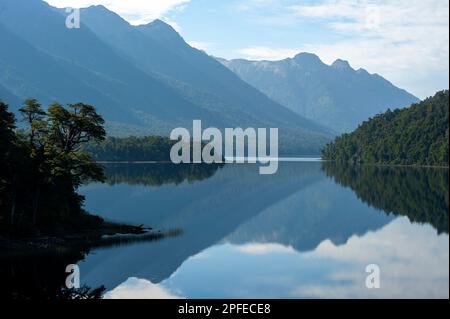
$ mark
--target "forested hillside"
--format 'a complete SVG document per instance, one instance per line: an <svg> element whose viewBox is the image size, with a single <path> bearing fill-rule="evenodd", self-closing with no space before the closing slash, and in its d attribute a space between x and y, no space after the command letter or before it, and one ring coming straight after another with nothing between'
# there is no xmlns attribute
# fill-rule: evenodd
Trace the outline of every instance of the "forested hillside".
<svg viewBox="0 0 450 319"><path fill-rule="evenodd" d="M421 165L431 165L448 166L449 162L449 90L439 92L433 97L429 98L418 104L414 104L409 108L401 110L388 111L364 122L357 130L350 134L345 134L339 137L332 143L326 146L323 151L323 159L344 162L352 162L382 164Z"/></svg>
<svg viewBox="0 0 450 319"><path fill-rule="evenodd" d="M130 137L124 138L108 137L106 140L99 143L92 143L86 146L84 150L92 156L94 160L98 161L113 162L118 162L127 161L131 162L142 161L170 161L170 151L172 147L176 142L164 137L154 136L150 136L148 137Z"/></svg>

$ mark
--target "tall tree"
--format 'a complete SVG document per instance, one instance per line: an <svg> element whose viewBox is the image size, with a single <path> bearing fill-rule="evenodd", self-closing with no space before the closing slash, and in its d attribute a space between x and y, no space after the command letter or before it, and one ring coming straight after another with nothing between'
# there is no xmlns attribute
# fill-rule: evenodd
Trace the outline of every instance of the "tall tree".
<svg viewBox="0 0 450 319"><path fill-rule="evenodd" d="M49 131L48 139L53 148L53 153L55 151L53 172L60 175L68 175L72 178L72 182L75 187L79 185L85 180L104 180L102 168L93 162L90 156L81 150L82 145L91 141L96 142L100 142L105 139L106 133L103 127L104 121L102 117L98 114L93 106L81 103L75 104L69 104L67 109L61 105L56 103L49 107L48 111Z"/></svg>
<svg viewBox="0 0 450 319"><path fill-rule="evenodd" d="M14 115L8 111L8 106L0 100L0 156L5 156L8 149L9 148L14 136L15 120Z"/></svg>
<svg viewBox="0 0 450 319"><path fill-rule="evenodd" d="M78 150L83 143L87 143L93 140L96 141L101 141L105 139L106 133L103 127L104 121L102 117L96 113L95 109L93 106L81 103L75 104L69 104L69 109L64 108L62 105L55 103L49 107L48 111L49 115L51 140L59 149L65 153L69 153Z"/></svg>
<svg viewBox="0 0 450 319"><path fill-rule="evenodd" d="M14 224L15 207L14 203L15 191L14 192L15 184L13 174L14 170L12 166L14 162L13 157L15 136L14 132L15 126L15 118L13 114L8 111L8 106L0 100L0 175L0 193L4 194L2 199L0 197L0 210L6 210L6 202L11 202L10 219L10 223Z"/></svg>
<svg viewBox="0 0 450 319"><path fill-rule="evenodd" d="M35 138L37 133L43 126L43 120L46 115L46 113L36 99L27 99L24 104L19 110L23 117L24 121L26 121L29 126L30 131L29 134L30 147L34 147Z"/></svg>

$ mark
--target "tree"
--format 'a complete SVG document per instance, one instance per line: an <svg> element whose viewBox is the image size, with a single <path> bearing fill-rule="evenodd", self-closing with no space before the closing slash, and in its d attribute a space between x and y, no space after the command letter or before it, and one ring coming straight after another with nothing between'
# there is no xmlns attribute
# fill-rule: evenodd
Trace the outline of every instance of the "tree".
<svg viewBox="0 0 450 319"><path fill-rule="evenodd" d="M15 137L14 131L15 127L15 118L13 114L8 111L8 106L4 103L0 101L0 174L0 193L4 194L3 199L0 197L0 210L5 210L6 203L11 202L14 195L10 193L14 183L12 175L14 162L13 157ZM10 211L10 218L12 224L14 221L15 208L13 204Z"/></svg>
<svg viewBox="0 0 450 319"><path fill-rule="evenodd" d="M93 106L80 103L64 107L57 103L50 106L46 113L37 101L29 98L20 110L27 125L26 130L14 130L14 116L8 112L6 104L0 103L0 144L2 167L0 173L0 229L6 229L13 234L48 233L69 228L86 227L95 227L101 222L100 218L86 214L82 207L84 198L75 191L86 180L104 181L103 168L94 162L88 154L82 151L83 144L91 141L100 142L105 139L104 121ZM8 209L10 214L5 214Z"/></svg>
<svg viewBox="0 0 450 319"><path fill-rule="evenodd" d="M95 109L93 106L80 103L76 104L69 104L69 109L66 109L57 103L50 106L48 110L50 125L50 136L51 142L63 152L67 154L78 150L82 144L90 142L92 140L97 141L101 141L105 139L106 133L103 127L104 121L102 117L96 113Z"/></svg>
<svg viewBox="0 0 450 319"><path fill-rule="evenodd" d="M27 99L24 104L19 110L22 115L24 120L29 126L28 134L30 161L31 159L32 170L31 180L35 188L32 209L32 216L33 224L36 224L37 214L41 190L41 186L46 172L45 165L45 135L47 132L47 123L45 120L46 113L36 99Z"/></svg>
<svg viewBox="0 0 450 319"><path fill-rule="evenodd" d="M81 146L91 141L100 142L105 139L106 133L103 127L104 121L102 117L97 114L93 106L80 103L76 104L69 104L67 109L57 103L50 106L48 110L49 132L48 138L51 148L47 152L53 152L52 169L51 175L56 177L63 176L71 179L72 186L77 187L84 181L89 180L104 180L103 171L101 167L94 163L89 155L81 151Z"/></svg>
<svg viewBox="0 0 450 319"><path fill-rule="evenodd" d="M14 137L15 121L14 115L7 110L9 106L0 101L0 154L0 158L2 163L6 163L6 156L8 155L8 151L10 151L11 145Z"/></svg>
<svg viewBox="0 0 450 319"><path fill-rule="evenodd" d="M23 118L29 126L30 131L29 136L30 147L34 147L35 138L37 133L45 126L43 120L46 115L45 111L43 110L41 106L36 99L26 99L24 106L19 109L22 114Z"/></svg>

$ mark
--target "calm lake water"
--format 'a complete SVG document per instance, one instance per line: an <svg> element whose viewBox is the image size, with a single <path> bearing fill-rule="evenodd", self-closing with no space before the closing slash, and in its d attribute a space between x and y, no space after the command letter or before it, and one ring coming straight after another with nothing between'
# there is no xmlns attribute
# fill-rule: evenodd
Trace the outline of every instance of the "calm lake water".
<svg viewBox="0 0 450 319"><path fill-rule="evenodd" d="M89 287L106 287L104 298L420 298L449 298L448 170L443 169L336 166L328 162L281 162L277 175L259 176L259 166L246 164L226 165L222 167L160 164L125 164L107 165L108 184L89 184L79 191L86 196L86 209L109 220L149 226L162 231L175 230L177 235L154 241L91 249L74 258L81 270L81 283ZM371 289L366 288L366 267L372 264L379 266L381 288Z"/></svg>

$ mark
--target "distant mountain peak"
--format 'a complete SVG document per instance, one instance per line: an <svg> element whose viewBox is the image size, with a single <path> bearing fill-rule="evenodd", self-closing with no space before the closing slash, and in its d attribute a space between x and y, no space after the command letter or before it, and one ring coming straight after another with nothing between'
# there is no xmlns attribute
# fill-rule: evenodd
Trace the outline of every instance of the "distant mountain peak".
<svg viewBox="0 0 450 319"><path fill-rule="evenodd" d="M169 24L160 19L156 19L146 25L153 26L158 26L167 28L172 29L173 29Z"/></svg>
<svg viewBox="0 0 450 319"><path fill-rule="evenodd" d="M106 12L112 12L103 5L93 5L88 7L85 9L96 10Z"/></svg>
<svg viewBox="0 0 450 319"><path fill-rule="evenodd" d="M277 102L288 107L299 114L332 129L337 132L349 132L353 130L362 122L375 115L385 111L389 108L399 108L407 106L418 101L418 99L404 90L398 88L388 81L376 74L371 74L363 69L354 70L348 61L338 59L331 65L323 63L317 55L309 53L300 53L293 58L279 61L255 61L233 60L223 64L248 83L261 91Z"/></svg>
<svg viewBox="0 0 450 319"><path fill-rule="evenodd" d="M362 68L359 68L357 71L357 73L361 74L370 75L370 73L366 70Z"/></svg>
<svg viewBox="0 0 450 319"><path fill-rule="evenodd" d="M143 29L151 29L161 31L159 32L175 33L178 35L177 31L170 25L167 23L159 19L156 19L151 22L146 24L140 25L139 27Z"/></svg>
<svg viewBox="0 0 450 319"><path fill-rule="evenodd" d="M156 39L178 41L180 40L184 42L184 41L177 31L173 27L167 23L159 19L157 19L149 23L137 27L137 28Z"/></svg>
<svg viewBox="0 0 450 319"><path fill-rule="evenodd" d="M103 22L100 23L104 24L104 27L120 26L129 25L129 24L126 20L116 13L110 10L106 7L102 5L93 5L86 8L82 9L82 14L88 15L93 19Z"/></svg>
<svg viewBox="0 0 450 319"><path fill-rule="evenodd" d="M350 65L348 61L340 59L337 59L331 66L336 69L343 70L353 70L353 69Z"/></svg>
<svg viewBox="0 0 450 319"><path fill-rule="evenodd" d="M304 52L298 54L292 59L298 63L315 64L323 64L323 63L319 57L315 54Z"/></svg>

